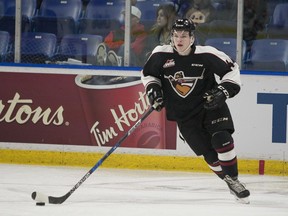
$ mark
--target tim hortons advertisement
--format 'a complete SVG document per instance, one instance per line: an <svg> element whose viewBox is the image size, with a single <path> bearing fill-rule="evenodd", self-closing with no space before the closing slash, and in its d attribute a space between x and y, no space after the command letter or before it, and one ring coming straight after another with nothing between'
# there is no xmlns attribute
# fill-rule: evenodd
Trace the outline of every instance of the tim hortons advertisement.
<svg viewBox="0 0 288 216"><path fill-rule="evenodd" d="M135 77L91 76L56 74L0 73L0 142L36 143L55 144L82 145L105 146L113 146L141 117L150 106L140 79ZM142 148L172 149L176 149L176 127L175 123L167 121L165 117L165 109L159 113L155 111L124 141L121 147Z"/></svg>

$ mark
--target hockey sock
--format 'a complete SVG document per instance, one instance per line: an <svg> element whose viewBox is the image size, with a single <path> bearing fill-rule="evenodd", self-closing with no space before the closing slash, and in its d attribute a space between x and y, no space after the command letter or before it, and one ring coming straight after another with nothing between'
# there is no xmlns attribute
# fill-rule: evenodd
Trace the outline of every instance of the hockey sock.
<svg viewBox="0 0 288 216"><path fill-rule="evenodd" d="M213 149L210 150L210 151L203 155L205 160L209 167L219 178L223 179L224 177L223 173L222 168L218 159L218 157L217 152Z"/></svg>
<svg viewBox="0 0 288 216"><path fill-rule="evenodd" d="M231 134L226 131L222 131L214 134L213 134L211 142L212 142L212 145L215 149L218 154L219 164L221 165L224 175L228 175L232 177L237 177L238 175L237 158L236 153L234 147L234 142L232 137Z"/></svg>

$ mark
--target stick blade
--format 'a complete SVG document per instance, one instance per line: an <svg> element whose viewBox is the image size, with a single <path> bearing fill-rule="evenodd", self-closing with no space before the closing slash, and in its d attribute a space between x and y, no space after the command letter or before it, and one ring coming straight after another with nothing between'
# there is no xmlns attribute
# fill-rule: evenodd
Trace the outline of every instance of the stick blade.
<svg viewBox="0 0 288 216"><path fill-rule="evenodd" d="M61 197L58 197L48 196L42 193L34 191L31 195L32 199L36 201L38 203L42 203L57 204L61 204L72 194L68 193Z"/></svg>
<svg viewBox="0 0 288 216"><path fill-rule="evenodd" d="M45 203L49 203L49 199L48 196L42 193L34 191L31 195L32 199L36 201L36 202Z"/></svg>

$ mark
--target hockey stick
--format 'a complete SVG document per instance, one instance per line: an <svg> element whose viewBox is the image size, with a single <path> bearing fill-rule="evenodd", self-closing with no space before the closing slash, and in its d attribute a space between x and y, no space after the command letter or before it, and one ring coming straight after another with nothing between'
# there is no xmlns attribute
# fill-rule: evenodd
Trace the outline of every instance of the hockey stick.
<svg viewBox="0 0 288 216"><path fill-rule="evenodd" d="M44 203L57 204L62 204L66 199L70 197L75 190L80 187L85 180L106 160L122 143L128 136L132 134L137 127L151 114L154 109L152 106L147 112L143 114L143 115L129 130L101 159L91 168L71 190L64 195L60 197L47 196L47 195L34 191L31 196L33 200L37 201L37 203L44 205L46 204Z"/></svg>

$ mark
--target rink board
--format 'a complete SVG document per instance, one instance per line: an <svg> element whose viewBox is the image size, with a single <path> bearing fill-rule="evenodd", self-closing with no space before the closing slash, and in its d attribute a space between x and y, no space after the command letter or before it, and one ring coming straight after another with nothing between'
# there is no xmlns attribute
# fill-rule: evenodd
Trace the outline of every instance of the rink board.
<svg viewBox="0 0 288 216"><path fill-rule="evenodd" d="M82 94L75 80L77 76L103 74L125 76L140 76L140 70L131 68L116 68L112 69L73 67L68 69L64 67L50 68L37 66L31 67L8 67L1 67L0 74L2 82L0 86L1 93L0 97L2 108L0 114L1 127L0 142L1 162L22 163L28 163L51 164L88 166L96 162L98 158L117 142L121 135L115 136L109 145L98 145L90 128L97 120L87 114L90 106L83 102ZM265 161L265 172L273 174L287 174L287 157L288 153L287 134L287 108L288 100L287 87L288 77L286 73L241 71L242 84L241 91L237 97L228 100L236 129L234 136L235 146L239 161L239 168L249 173L257 173L259 168L259 161ZM168 125L162 112L160 118L151 118L155 122L151 123L158 135L144 145L135 143L141 133L132 139L119 148L116 153L107 160L107 167L111 163L113 167L149 168L190 170L207 170L207 165L203 165L202 158L196 158L185 142L178 138L178 130L172 125ZM17 100L27 104L21 107L22 111L28 108L30 113L38 107L55 111L54 125L46 119L46 124L39 122L33 122L31 118L16 119L12 111L8 109L12 102ZM142 115L138 112L137 117L129 116L131 121L122 132L122 135ZM56 111L63 108L68 119L56 118ZM128 114L134 112L138 106L127 107L122 104ZM147 108L145 101L136 98L137 102L141 101L141 106ZM113 162L114 158L124 157L120 164L118 159ZM22 151L27 151L25 155L28 155L30 159L23 157ZM112 104L112 108L119 107L119 104ZM96 89L90 89L86 91L94 93ZM104 111L111 108L100 106ZM124 95L123 102L130 96ZM83 161L76 160L79 156Z"/></svg>

